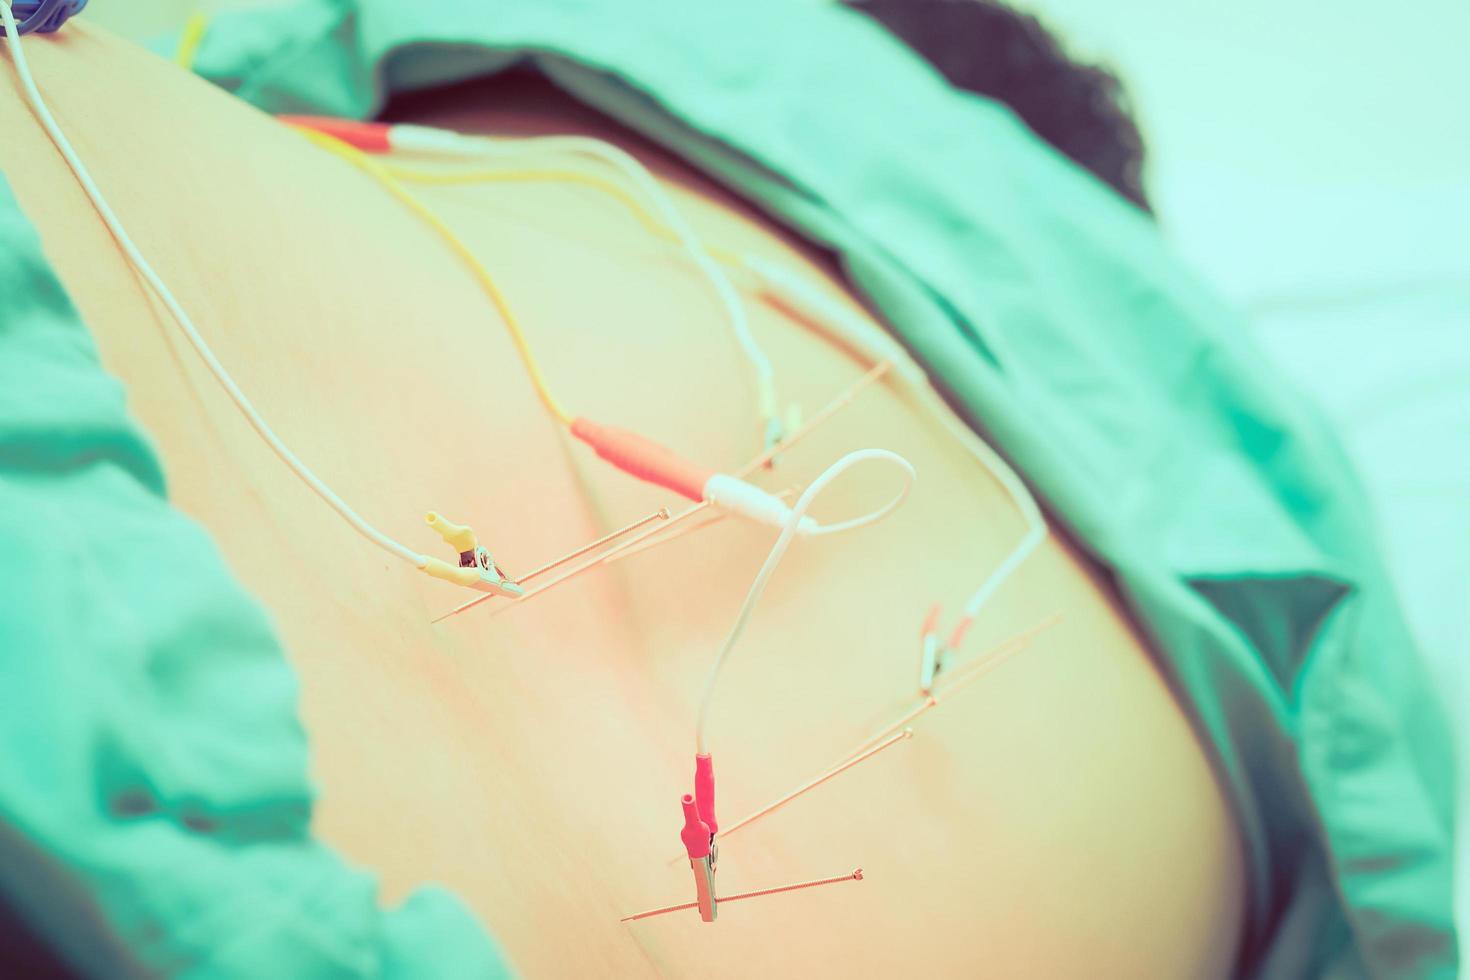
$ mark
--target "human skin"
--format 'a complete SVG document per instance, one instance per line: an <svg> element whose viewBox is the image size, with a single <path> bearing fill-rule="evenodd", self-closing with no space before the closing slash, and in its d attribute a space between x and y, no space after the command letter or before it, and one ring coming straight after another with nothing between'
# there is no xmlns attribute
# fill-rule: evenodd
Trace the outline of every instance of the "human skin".
<svg viewBox="0 0 1470 980"><path fill-rule="evenodd" d="M1061 977L1228 977L1239 941L1244 882L1241 848L1228 806L1188 720L1105 580L1056 529L972 629L957 664L1059 612L1062 618L1024 652L917 722L914 735L724 844L718 878L723 894L864 869L864 880L726 906L713 926L688 912L622 925L620 915L693 899L680 849L678 797L692 787L693 721L703 677L774 534L732 519L593 573L513 609L499 599L436 626L428 621L471 595L398 563L353 534L268 451L138 281L25 105L8 64L0 76L0 165L165 463L174 502L210 530L235 573L270 611L297 673L320 798L315 827L324 839L382 875L387 902L428 881L458 892L527 976L967 975ZM428 508L472 524L512 576L674 500L607 467L565 436L538 403L498 316L440 239L366 177L260 113L97 29L75 23L55 37L25 40L42 91L119 214L245 391L293 449L368 519L419 550L451 557L421 521ZM772 489L803 485L845 451L872 446L903 453L920 474L910 502L884 525L793 547L723 677L708 728L725 823L812 777L915 699L918 624L936 600L952 613L1021 536L1022 524L1007 496L925 412L883 385L871 389L758 478ZM713 465L732 469L759 449L751 378L707 288L677 251L644 233L618 204L585 187L536 182L422 190L501 282L559 394L574 412L635 429ZM706 240L783 260L844 296L827 260L664 154L538 83L514 78L413 99L394 112L434 124L502 134L586 133L622 144L654 170ZM868 366L746 292L753 328L775 362L781 395L813 412ZM875 466L844 477L817 503L818 516L848 516L881 503L897 487L893 473Z"/></svg>

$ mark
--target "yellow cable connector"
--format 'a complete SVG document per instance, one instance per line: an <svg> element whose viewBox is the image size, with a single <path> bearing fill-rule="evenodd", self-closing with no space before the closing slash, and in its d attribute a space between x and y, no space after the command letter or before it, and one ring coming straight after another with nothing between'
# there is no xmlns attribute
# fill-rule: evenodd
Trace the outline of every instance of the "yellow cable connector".
<svg viewBox="0 0 1470 980"><path fill-rule="evenodd" d="M458 566L436 558L427 558L421 569L429 576L480 591L517 598L524 593L523 587L505 577L488 551L480 545L472 528L449 521L436 512L430 511L425 516L426 523L449 545L459 553Z"/></svg>
<svg viewBox="0 0 1470 980"><path fill-rule="evenodd" d="M430 511L425 515L426 523L448 544L460 553L472 552L477 548L478 544L474 531L470 527L451 523L436 512Z"/></svg>

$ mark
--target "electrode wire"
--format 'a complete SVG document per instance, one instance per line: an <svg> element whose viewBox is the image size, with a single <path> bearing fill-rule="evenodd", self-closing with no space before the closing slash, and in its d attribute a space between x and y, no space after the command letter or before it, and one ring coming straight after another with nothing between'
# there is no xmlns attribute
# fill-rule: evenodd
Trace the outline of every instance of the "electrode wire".
<svg viewBox="0 0 1470 980"><path fill-rule="evenodd" d="M953 417L946 406L941 403L931 406L933 413L952 436L969 450L1009 496L1021 514L1026 530L1022 539L972 594L963 608L964 620L974 620L993 595L1040 546L1049 533L1047 521L1035 499L1012 467L990 446L971 429ZM919 393L920 397L939 402L938 395L926 385ZM952 641L951 647L959 645Z"/></svg>
<svg viewBox="0 0 1470 980"><path fill-rule="evenodd" d="M707 754L705 736L708 714L719 677L777 566L796 537L801 520L811 505L832 481L857 464L870 461L882 461L897 466L905 476L903 487L891 501L872 513L824 528L831 533L868 525L886 517L907 498L916 476L913 466L899 454L884 449L866 449L849 453L832 464L809 485L793 507L781 532L752 583L733 624L712 665L700 700L695 732L696 752L700 755Z"/></svg>
<svg viewBox="0 0 1470 980"><path fill-rule="evenodd" d="M496 280L474 254L437 214L406 190L397 179L369 156L336 137L302 126L298 131L308 140L361 170L432 229L468 270L501 317L538 397L544 406L563 426L571 427L575 416L563 406L553 393L527 338L519 317L514 312Z"/></svg>
<svg viewBox="0 0 1470 980"><path fill-rule="evenodd" d="M726 516L722 513L694 527L682 527L677 531L670 530L711 505L706 501L680 512L664 523L575 568L507 603L499 604L492 617L570 580L596 567L660 546L674 539L716 523ZM734 472L740 479L756 471L775 455L789 449L852 402L862 391L883 377L893 365L881 361L840 393L778 445L757 456ZM466 601L430 621L438 624L496 597L491 595L482 595ZM783 491L775 496L784 500L789 492Z"/></svg>
<svg viewBox="0 0 1470 980"><path fill-rule="evenodd" d="M460 186L470 184L506 182L521 183L550 181L587 186L620 202L648 233L664 241L679 243L678 237L670 227L653 217L648 208L637 200L634 195L614 181L581 170L548 168L484 169L447 171L396 162L383 162L383 169L403 182L425 186ZM722 266L739 269L741 260L737 252L705 244L705 252Z"/></svg>
<svg viewBox="0 0 1470 980"><path fill-rule="evenodd" d="M639 519L609 533L579 548L514 579L514 584L521 585L601 547L624 535L654 522L670 520L671 514L667 507L661 507L658 511Z"/></svg>
<svg viewBox="0 0 1470 980"><path fill-rule="evenodd" d="M521 153L526 145L591 157L611 166L629 180L652 204L692 261L703 273L716 294L739 344L756 375L763 419L768 423L777 419L779 413L774 383L774 366L752 334L745 308L723 269L717 264L667 193L635 158L619 147L589 137L569 136L546 136L518 139L508 146L491 139L471 140L473 146L495 153Z"/></svg>
<svg viewBox="0 0 1470 980"><path fill-rule="evenodd" d="M815 313L815 319L882 364L897 362L907 368L898 372L944 428L968 450L1005 491L1020 512L1026 527L1023 537L973 593L963 608L961 625L952 638L953 647L996 592L1037 549L1049 533L1046 521L1029 490L1002 457L968 428L955 420L917 367L895 341L772 261L698 243L699 250L727 266L743 268L774 289L777 304L787 300L797 313ZM616 147L583 137L541 137L519 140L510 145L495 140L458 138L451 141L455 148L469 143L487 153L510 155L529 145L595 156L626 172L654 201L666 223L661 222L619 185L579 171L550 169L484 170L445 172L401 164L384 164L384 170L408 181L427 184L458 184L503 181L558 180L590 186L620 201L650 233L667 240L684 240L680 229L693 236L669 201L657 199L663 192L629 156L626 163L613 157L628 157ZM784 447L770 447L754 465L762 465Z"/></svg>
<svg viewBox="0 0 1470 980"><path fill-rule="evenodd" d="M212 351L177 298L134 243L47 106L38 89L23 50L9 0L0 0L0 17L6 28L6 43L19 79L33 112L133 268L142 277L174 319L202 361L256 432L296 476L364 538L396 557L422 569L427 563L427 557L391 538L366 521L295 455L263 418Z"/></svg>
<svg viewBox="0 0 1470 980"><path fill-rule="evenodd" d="M862 391L885 376L892 366L891 362L885 361L876 364L846 389L834 398L822 409L809 418L779 443L759 455L734 473L739 478L744 478L757 471L777 456L787 452L813 431L841 410L851 404Z"/></svg>
<svg viewBox="0 0 1470 980"><path fill-rule="evenodd" d="M526 145L538 145L554 151L591 156L616 169L649 200L662 220L661 226L633 196L614 184L592 175L566 170L535 171L522 169L513 176L523 179L553 179L593 186L623 202L654 234L677 241L714 292L741 349L754 370L759 392L761 417L768 427L779 415L774 385L774 367L752 334L744 305L723 269L714 260L665 192L634 158L617 147L584 137L540 137L515 141L515 146L504 146L492 140L456 138L456 146L471 146L485 154L523 153ZM403 187L402 180L428 184L469 183L508 179L496 171L480 171L468 176L447 175L400 164L378 163L349 143L305 125L294 125L303 135L370 174L433 226L463 258L467 251L441 221ZM518 327L513 330L524 362L535 362ZM476 276L498 295L499 290L477 261ZM548 407L553 403L542 379L537 384ZM569 426L571 416L553 412Z"/></svg>
<svg viewBox="0 0 1470 980"><path fill-rule="evenodd" d="M1062 618L1060 614L1053 614L1036 625L992 647L974 661L952 675L949 681L923 697L915 707L877 732L853 751L846 758L860 754L910 724L920 716L936 707L976 680L996 669L1020 653L1029 648L1035 637L1060 623Z"/></svg>
<svg viewBox="0 0 1470 980"><path fill-rule="evenodd" d="M790 884L717 898L717 903L722 904L821 886L849 881L864 881L863 870L859 868L848 874ZM699 906L699 902L691 902L649 910L620 918L620 922L629 922L669 913L693 909Z"/></svg>
<svg viewBox="0 0 1470 980"><path fill-rule="evenodd" d="M1035 499L1013 468L983 439L954 417L919 367L895 340L788 268L748 253L742 264L762 282L762 293L774 304L820 328L829 330L876 362L893 364L905 387L976 460L1003 489L1021 515L1026 530L1018 543L971 595L963 608L962 618L948 646L958 646L970 624L997 591L1038 548L1048 535L1047 521Z"/></svg>
<svg viewBox="0 0 1470 980"><path fill-rule="evenodd" d="M1022 538L973 593L963 608L961 625L951 643L957 646L970 622L974 620L997 591L1036 550L1048 534L1046 521L1030 492L1004 459L967 427L956 422L922 377L906 379L950 434L963 444L1005 491L1022 515L1026 530ZM864 322L865 331L853 330L855 316L832 316L829 310L823 319L837 331L870 351L876 346L880 365L898 359L909 360L895 342ZM620 188L586 174L567 177L612 195L633 211L643 225L662 238L683 238L683 233L672 223L662 226ZM517 146L530 143L551 148L567 148L608 159L610 151L621 154L615 147L578 137L547 137L517 142ZM453 176L417 174L427 181L468 182L478 177L487 180L530 179L536 172L523 170L508 176L489 171ZM739 260L742 265L768 282L791 277L788 270L773 271L774 264L747 256ZM666 201L659 207L666 221L675 212ZM718 250L726 263L733 252ZM782 447L773 447L764 456L770 458ZM874 333L887 343L875 344ZM662 193L655 184L653 193ZM592 153L587 144L597 149Z"/></svg>
<svg viewBox="0 0 1470 980"><path fill-rule="evenodd" d="M174 56L175 63L183 69L192 71L196 57L210 23L209 15L200 10L195 10L189 16L181 33L179 43Z"/></svg>
<svg viewBox="0 0 1470 980"><path fill-rule="evenodd" d="M850 405L861 392L884 377L892 366L891 362L884 361L876 364L776 445L758 455L734 472L735 477L742 479L757 471L777 455L788 451L841 410ZM557 582L563 581L599 565L608 564L663 545L671 541L720 522L728 516L728 512L722 512L692 527L686 526L665 534L688 514L684 513L657 529L580 567ZM779 499L786 500L794 491L786 490L774 494ZM538 594L540 589L516 599L512 605ZM465 604L464 608L475 605L483 598Z"/></svg>
<svg viewBox="0 0 1470 980"><path fill-rule="evenodd" d="M971 594L947 646L956 648L987 603L1042 544L1049 530L1037 503L1019 477L1000 455L966 426L955 420L917 367L896 342L779 265L756 256L705 246L703 251L728 266L738 267L755 275L768 288L762 292L790 311L808 315L877 361L880 375L894 362L905 368L897 372L910 390L949 433L967 449L1010 498L1023 519L1025 531L1021 539ZM501 181L559 180L586 185L619 200L650 233L667 240L680 240L679 230L661 221L624 189L599 177L573 170L531 169L442 172L408 165L388 164L383 169L408 181L429 184L458 184ZM518 141L512 146L489 140L455 139L454 146L469 143L495 154L509 154L528 144L592 154L612 163L609 152L617 148L579 137L544 137ZM762 465L796 440L791 439L769 448L750 469ZM586 144L600 148L594 154Z"/></svg>
<svg viewBox="0 0 1470 980"><path fill-rule="evenodd" d="M920 702L857 746L839 761L790 792L719 831L718 838L723 840L756 822L884 750L912 736L912 723L974 681L996 669L1029 647L1037 635L1060 623L1060 614L1052 616L1033 627L1002 642L979 657L976 661L954 676L949 683L922 698Z"/></svg>
<svg viewBox="0 0 1470 980"><path fill-rule="evenodd" d="M916 367L894 341L803 283L796 296L808 306L817 305L820 321L884 365L898 360L915 370L899 372L950 434L961 442L1002 487L1021 513L1027 529L1022 539L979 586L963 607L963 619L974 620L993 595L1043 542L1047 534L1046 521L1034 499L1012 468L970 429L956 422L937 398ZM572 170L538 169L457 171L445 173L407 165L389 164L383 169L406 180L426 184L458 184L503 181L557 180L587 185L620 201L650 233L669 241L681 238L677 228L662 223L621 187L600 177ZM727 249L704 246L704 251L726 265L742 267L785 292L791 292L796 277L774 263L749 255L742 256ZM546 137L517 141L514 147L487 140L475 141L502 154L529 143L557 149L568 140L579 141L572 151L588 152L583 143L589 142L605 150L616 149L584 138ZM754 466L762 465L784 447L778 445L767 450Z"/></svg>

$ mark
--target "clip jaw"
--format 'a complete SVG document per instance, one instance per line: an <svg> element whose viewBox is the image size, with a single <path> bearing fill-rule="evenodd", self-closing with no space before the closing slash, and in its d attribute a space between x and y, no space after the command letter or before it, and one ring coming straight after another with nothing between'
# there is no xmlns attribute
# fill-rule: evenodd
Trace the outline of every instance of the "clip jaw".
<svg viewBox="0 0 1470 980"><path fill-rule="evenodd" d="M933 698L932 690L937 676L944 668L950 654L961 647L964 639L974 622L973 615L967 614L962 617L951 632L947 641L940 641L938 630L941 606L937 603L929 612L921 629L921 645L919 687L922 696Z"/></svg>
<svg viewBox="0 0 1470 980"><path fill-rule="evenodd" d="M780 457L780 450L791 434L799 432L802 426L802 410L799 403L793 402L787 408L784 417L773 414L767 418L763 432L764 453L767 457L761 465L766 470L773 470Z"/></svg>
<svg viewBox="0 0 1470 980"><path fill-rule="evenodd" d="M426 514L426 521L446 543L460 553L457 567L439 559L428 558L422 570L428 575L483 592L510 597L520 597L524 592L524 588L504 576L487 549L480 545L472 528L447 521L440 515L432 511Z"/></svg>
<svg viewBox="0 0 1470 980"><path fill-rule="evenodd" d="M711 757L703 752L696 754L695 791L680 798L685 821L680 836L688 856L695 883L696 901L658 908L622 917L620 921L630 922L670 913L697 909L703 922L715 922L720 901L716 897L714 877L718 855L718 845L714 842L718 827L714 813L714 781ZM730 895L723 900L728 903L842 882L864 880L861 868L848 874ZM912 733L906 729L900 738L906 738ZM737 823L735 829L744 824L749 820Z"/></svg>
<svg viewBox="0 0 1470 980"><path fill-rule="evenodd" d="M717 916L717 903L714 884L714 876L717 853L708 825L700 819L694 796L687 794L681 799L686 824L680 834L688 855L695 884L697 906L702 920L706 922L714 922Z"/></svg>

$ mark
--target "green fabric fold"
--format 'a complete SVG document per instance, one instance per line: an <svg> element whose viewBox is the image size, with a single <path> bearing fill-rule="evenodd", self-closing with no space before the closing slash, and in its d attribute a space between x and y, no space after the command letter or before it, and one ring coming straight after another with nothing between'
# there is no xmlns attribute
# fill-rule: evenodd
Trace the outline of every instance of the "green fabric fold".
<svg viewBox="0 0 1470 980"><path fill-rule="evenodd" d="M103 371L92 342L4 180L0 184L0 420L0 669L7 697L0 718L0 904L75 972L92 976L489 977L507 975L506 967L482 930L452 897L423 889L397 910L380 909L373 877L350 867L309 833L312 793L307 774L307 742L297 714L297 683L264 612L237 585L205 532L168 503L157 455L127 413L121 385Z"/></svg>

